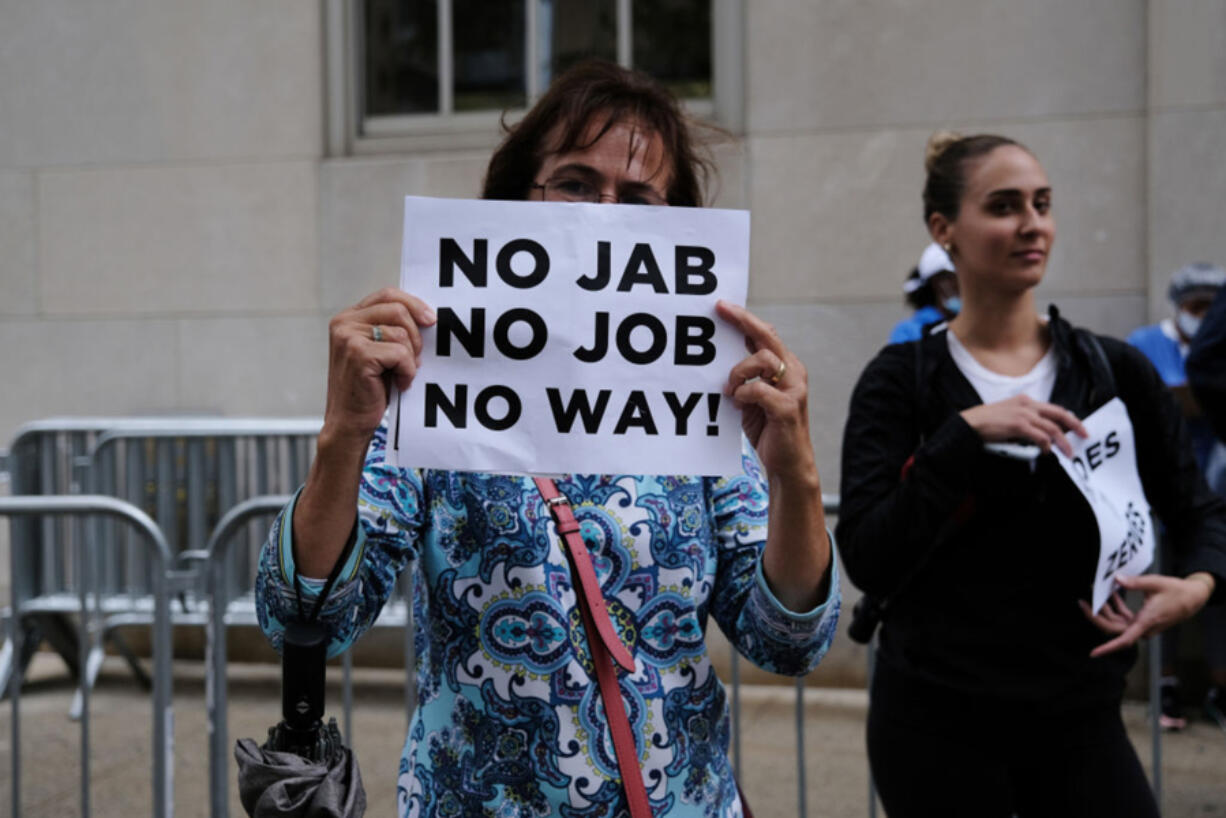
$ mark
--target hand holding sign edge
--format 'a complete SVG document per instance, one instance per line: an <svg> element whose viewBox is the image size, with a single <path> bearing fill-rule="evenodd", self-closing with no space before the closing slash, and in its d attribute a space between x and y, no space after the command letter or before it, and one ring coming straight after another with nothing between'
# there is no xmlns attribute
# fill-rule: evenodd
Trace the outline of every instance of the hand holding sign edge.
<svg viewBox="0 0 1226 818"><path fill-rule="evenodd" d="M785 606L794 611L805 612L815 607L828 592L831 545L826 533L820 482L809 433L807 406L808 389L807 372L802 362L788 349L774 328L744 308L722 300L716 303L717 314L743 334L749 355L733 366L723 392L742 410L742 430L757 452L769 479L771 495L767 540L762 559L763 572L770 587Z"/></svg>
<svg viewBox="0 0 1226 818"><path fill-rule="evenodd" d="M355 305L336 314L329 324L329 367L324 426L332 437L361 439L363 451L386 411L392 384L403 390L410 385L417 372L423 346L420 327L434 325L436 318L433 310L420 299L397 288L387 287L367 296Z"/></svg>
<svg viewBox="0 0 1226 818"><path fill-rule="evenodd" d="M292 525L297 567L305 576L328 576L343 547L353 524L366 449L387 408L392 384L406 389L415 377L423 344L419 327L432 325L436 319L430 307L416 297L396 288L383 288L335 315L329 325L329 364L324 423L304 487L294 507Z"/></svg>
<svg viewBox="0 0 1226 818"><path fill-rule="evenodd" d="M743 334L749 355L733 366L724 388L724 395L731 398L738 409L742 410L742 428L770 476L783 478L790 477L816 481L817 474L809 435L807 407L808 389L807 372L803 364L786 346L774 328L744 308L721 300L716 303L717 314Z"/></svg>

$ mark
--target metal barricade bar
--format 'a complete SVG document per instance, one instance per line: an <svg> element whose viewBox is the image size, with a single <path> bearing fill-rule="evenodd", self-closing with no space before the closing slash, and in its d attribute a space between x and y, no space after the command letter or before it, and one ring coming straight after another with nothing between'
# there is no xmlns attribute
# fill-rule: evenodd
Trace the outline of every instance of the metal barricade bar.
<svg viewBox="0 0 1226 818"><path fill-rule="evenodd" d="M797 813L798 818L807 818L807 805L803 715L804 713L804 677L798 677L795 681L796 696L795 713L795 724L797 747L796 755L797 763L798 792ZM731 747L734 777L738 781L742 781L740 677L739 655L734 646L730 658L730 680L732 688L731 700L733 739ZM823 512L828 515L837 515L839 506L839 494L822 494ZM836 555L832 553L831 558L837 559Z"/></svg>
<svg viewBox="0 0 1226 818"><path fill-rule="evenodd" d="M126 423L101 432L90 454L92 474L103 474L102 464L122 443L145 440L156 441L157 496L158 513L173 553L204 548L207 503L198 490L185 496L185 540L180 544L177 528L177 505L172 488L181 482L196 488L207 484L206 474L215 478L216 509L232 509L239 496L239 484L249 486L251 496L262 496L296 487L304 479L310 451L309 442L323 426L320 418L168 418ZM234 566L234 584L251 575L245 565ZM290 467L275 469L265 459L274 456L290 461ZM206 458L204 446L210 439L216 442L212 457ZM183 441L182 463L177 455L176 441ZM227 598L232 599L239 589L227 585ZM249 457L238 456L245 444ZM249 474L238 475L239 467ZM284 439L285 448L275 439ZM273 482L281 483L280 491Z"/></svg>
<svg viewBox="0 0 1226 818"><path fill-rule="evenodd" d="M218 469L254 471L234 456L234 443L253 443L261 436L280 438L265 448L273 454L293 450L295 463L306 468L321 418L132 417L49 417L20 426L6 449L12 494L38 496L94 494L120 497L155 517L172 551L202 547L210 521L253 488L237 489L234 474L217 473ZM103 519L83 525L62 519L47 518L35 520L13 519L12 540L38 546L16 548L9 580L39 606L14 609L27 634L32 617L56 626L42 631L75 674L82 672L76 641L97 635L125 650L110 624L117 610L148 610L153 578L134 531ZM78 614L80 583L85 582L95 604L82 629L67 627L67 617ZM270 471L291 480L306 476L278 463ZM94 644L84 671L87 677L100 658L101 644ZM85 562L76 559L75 544L87 537L91 545ZM13 661L0 664L0 690L7 689ZM251 566L243 564L244 577L235 577L239 592ZM12 646L8 641L0 651L12 658ZM122 446L106 441L122 439L134 445ZM260 493L286 490L285 486L273 486ZM244 450L256 454L254 444ZM251 482L241 478L239 487Z"/></svg>
<svg viewBox="0 0 1226 818"><path fill-rule="evenodd" d="M276 513L290 501L290 495L255 496L231 508L218 523L203 550L183 552L182 559L205 562L209 615L206 626L205 693L209 738L210 813L213 818L223 818L228 815L228 706L226 612L230 599L227 593L227 567L230 547L237 541L236 533L254 517Z"/></svg>
<svg viewBox="0 0 1226 818"><path fill-rule="evenodd" d="M216 481L212 488L216 493L219 509L231 508L238 491L232 471L242 463L235 455L235 445L253 441L255 454L261 458L279 447L269 445L271 438L287 438L309 450L308 439L316 436L323 422L317 418L218 418L172 418L131 421L100 432L88 458L91 487L96 489L110 481L111 475L105 467L122 455L127 465L129 489L135 484L139 493L134 495L152 501L173 556L203 548L207 515L205 491L209 490L205 445L215 443ZM231 581L215 585L208 595L220 595L225 606L240 592L239 582L251 578L248 541L242 547L243 564L235 566ZM125 589L133 604L147 587L146 567L130 557ZM116 618L99 614L87 671L93 669L102 653L102 642L111 633ZM265 475L271 470L268 464L261 462L253 464L258 474ZM82 690L94 682L94 673L87 673L82 682ZM256 489L267 495L268 481L262 479ZM284 479L301 479L306 476L285 472ZM188 487L183 499L177 496L178 486ZM141 491L142 484L152 479L153 489ZM133 449L145 446L145 456L137 456ZM184 614L189 614L188 597L183 597ZM133 469L139 469L144 473L133 478ZM180 498L185 516L180 520ZM307 458L298 461L305 467Z"/></svg>
<svg viewBox="0 0 1226 818"><path fill-rule="evenodd" d="M232 507L217 524L204 550L183 552L180 557L186 560L205 563L210 611L206 627L206 652L205 695L208 718L209 744L210 815L214 818L226 818L228 814L229 773L228 769L229 749L227 718L228 703L226 617L229 598L215 593L216 589L224 589L229 578L227 562L241 530L254 518L279 512L291 500L291 495L264 495L250 498ZM352 742L352 654L347 650L342 657L342 686L344 735ZM406 702L411 701L414 673L411 608L411 593L405 593ZM386 620L382 614L378 621Z"/></svg>
<svg viewBox="0 0 1226 818"><path fill-rule="evenodd" d="M125 520L142 532L156 562L153 656L154 672L153 721L153 815L157 818L170 818L173 814L173 733L171 643L168 580L170 551L162 532L147 514L132 504L110 497L97 495L55 496L18 496L0 497L0 516L105 515ZM15 661L13 682L11 687L12 797L12 815L17 818L21 815L20 784L20 693L23 671L20 661ZM83 816L89 816L89 709L86 697L81 721L82 739L82 770L81 783ZM20 589L14 585L13 615L9 621L14 654L20 656L22 635L19 621ZM81 617L87 616L84 585L81 584ZM23 543L11 541L10 548L19 549Z"/></svg>
<svg viewBox="0 0 1226 818"><path fill-rule="evenodd" d="M206 562L209 614L206 630L206 658L205 691L209 736L210 815L214 818L225 818L228 814L228 734L227 717L228 707L226 611L229 600L225 593L227 578L226 566L230 548L237 540L236 533L254 517L276 513L290 501L290 495L271 495L251 498L231 508L214 529L203 552L184 552L184 558L202 560Z"/></svg>
<svg viewBox="0 0 1226 818"><path fill-rule="evenodd" d="M1148 688L1149 708L1152 748L1152 760L1151 778L1155 801L1161 813L1162 801L1162 738L1160 721L1161 707L1161 639L1159 633L1148 638ZM1160 541L1155 544L1152 569L1154 573L1162 573L1162 545ZM1154 520L1151 516L1151 527Z"/></svg>

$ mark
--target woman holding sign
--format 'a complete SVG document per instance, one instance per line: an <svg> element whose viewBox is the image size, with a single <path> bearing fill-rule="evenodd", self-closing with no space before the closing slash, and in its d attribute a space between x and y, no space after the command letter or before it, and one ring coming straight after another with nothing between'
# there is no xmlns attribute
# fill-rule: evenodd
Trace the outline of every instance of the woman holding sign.
<svg viewBox="0 0 1226 818"><path fill-rule="evenodd" d="M890 816L1157 816L1157 808L1119 716L1125 674L1137 656L1133 643L1195 613L1226 581L1226 503L1209 493L1196 467L1178 409L1144 356L1121 342L1072 328L1055 309L1038 316L1033 293L1044 273L1055 233L1050 182L1033 153L1007 137L937 134L929 144L924 202L928 230L953 258L964 304L958 316L917 341L885 348L866 368L853 394L844 440L839 537L845 568L871 602L862 607L883 620L867 730L870 764ZM1116 594L1095 613L1088 604L1101 560L1100 524L1052 450L1063 452L1077 477L1107 467L1135 436L1136 465L1145 497L1169 528L1181 559L1168 576L1115 574L1119 585L1145 595L1139 610L1130 610ZM1093 414L1117 397L1127 410L1103 440L1086 438ZM1121 546L1110 555L1113 571L1133 556L1150 520L1137 510ZM869 630L857 605L858 632Z"/></svg>
<svg viewBox="0 0 1226 818"><path fill-rule="evenodd" d="M307 483L275 523L262 555L257 591L263 628L279 644L284 624L318 601L334 654L347 648L375 619L402 570L413 565L418 703L400 764L399 809L402 815L738 816L746 813L727 759L729 723L724 689L713 671L703 637L710 616L747 658L776 673L803 674L815 667L831 641L840 600L807 423L807 377L803 366L770 327L744 309L725 303L707 305L744 335L750 354L729 371L725 392L743 411L742 470L726 476L565 475L551 481L519 475L400 469L384 463L389 388L411 389L435 313L422 300L399 290L383 290L337 315L331 323L329 381L324 425ZM676 101L652 80L615 66L589 63L562 76L509 134L490 162L484 198L692 206L702 203L702 169Z"/></svg>

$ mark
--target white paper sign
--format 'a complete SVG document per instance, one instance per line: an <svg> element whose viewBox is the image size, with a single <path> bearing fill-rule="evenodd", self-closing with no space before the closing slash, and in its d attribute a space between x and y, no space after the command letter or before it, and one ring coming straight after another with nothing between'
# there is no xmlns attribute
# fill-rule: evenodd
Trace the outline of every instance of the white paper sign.
<svg viewBox="0 0 1226 818"><path fill-rule="evenodd" d="M387 460L396 465L475 471L535 473L728 474L740 472L740 413L721 392L732 366L746 355L743 336L714 313L718 298L743 306L747 289L749 213L712 209L532 202L476 201L406 197L401 288L425 300L439 315L438 324L424 330L422 364L412 386L394 402Z"/></svg>
<svg viewBox="0 0 1226 818"><path fill-rule="evenodd" d="M1153 562L1155 540L1150 509L1142 488L1137 467L1134 433L1125 405L1119 398L1114 398L1082 421L1090 437L1083 440L1074 435L1068 435L1075 456L1070 459L1058 450L1053 450L1060 463L1093 509L1100 536L1100 553L1093 584L1092 609L1096 614L1115 588L1115 576L1140 576Z"/></svg>

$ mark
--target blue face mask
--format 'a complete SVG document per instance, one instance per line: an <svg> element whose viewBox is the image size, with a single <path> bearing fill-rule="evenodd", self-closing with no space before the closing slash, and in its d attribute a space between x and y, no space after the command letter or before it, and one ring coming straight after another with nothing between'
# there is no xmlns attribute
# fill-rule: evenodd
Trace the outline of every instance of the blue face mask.
<svg viewBox="0 0 1226 818"><path fill-rule="evenodd" d="M951 316L956 316L960 311L962 306L962 302L959 296L955 295L948 298L941 302L942 309Z"/></svg>

